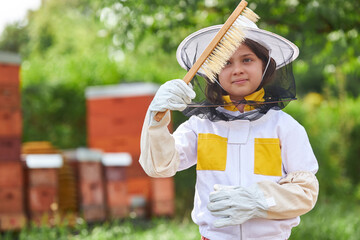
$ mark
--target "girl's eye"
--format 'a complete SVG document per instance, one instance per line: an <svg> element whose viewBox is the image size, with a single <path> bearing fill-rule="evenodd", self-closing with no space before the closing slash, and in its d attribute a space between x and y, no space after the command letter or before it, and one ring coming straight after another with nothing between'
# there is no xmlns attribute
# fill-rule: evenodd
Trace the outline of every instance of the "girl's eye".
<svg viewBox="0 0 360 240"><path fill-rule="evenodd" d="M245 58L244 60L243 58L243 62L248 63L252 61L253 60L249 58Z"/></svg>
<svg viewBox="0 0 360 240"><path fill-rule="evenodd" d="M226 65L226 66L231 64L231 61L227 61L225 65Z"/></svg>

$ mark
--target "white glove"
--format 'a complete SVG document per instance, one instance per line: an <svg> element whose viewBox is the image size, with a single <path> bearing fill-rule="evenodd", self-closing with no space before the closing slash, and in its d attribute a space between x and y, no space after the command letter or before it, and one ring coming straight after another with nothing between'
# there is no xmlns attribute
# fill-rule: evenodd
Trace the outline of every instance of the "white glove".
<svg viewBox="0 0 360 240"><path fill-rule="evenodd" d="M187 106L187 104L191 103L191 100L195 98L196 95L192 88L191 84L186 84L183 80L179 79L174 79L176 80L171 80L161 85L156 94L149 107L150 112L163 112L167 110L174 110L183 111Z"/></svg>
<svg viewBox="0 0 360 240"><path fill-rule="evenodd" d="M266 218L267 214L268 205L264 196L261 190L255 184L253 187L249 188L238 187L232 186L214 185L214 192L210 193L209 199L210 201L207 207L213 216L220 217L214 223L214 227L223 227L233 225L238 225L243 223L250 219L255 218Z"/></svg>

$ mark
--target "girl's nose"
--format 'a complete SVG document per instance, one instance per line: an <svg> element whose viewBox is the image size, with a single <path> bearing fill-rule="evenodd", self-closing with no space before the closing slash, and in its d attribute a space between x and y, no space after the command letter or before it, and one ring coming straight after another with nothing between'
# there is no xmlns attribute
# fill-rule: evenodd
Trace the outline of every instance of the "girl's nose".
<svg viewBox="0 0 360 240"><path fill-rule="evenodd" d="M242 74L244 70L242 64L240 63L235 63L234 65L233 74L235 75Z"/></svg>

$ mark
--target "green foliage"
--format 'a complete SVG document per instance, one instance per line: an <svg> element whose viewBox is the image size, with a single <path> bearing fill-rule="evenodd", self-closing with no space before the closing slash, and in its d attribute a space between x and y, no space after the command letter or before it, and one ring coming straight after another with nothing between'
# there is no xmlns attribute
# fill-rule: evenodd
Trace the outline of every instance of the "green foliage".
<svg viewBox="0 0 360 240"><path fill-rule="evenodd" d="M128 220L107 222L90 225L85 222L80 218L74 227L60 226L51 228L46 226L38 227L33 226L23 229L19 233L7 232L0 234L0 240L8 240L12 239L27 240L36 240L40 239L55 240L75 240L79 239L100 240L113 240L117 239L126 240L170 240L199 240L200 236L197 225L187 218L183 219L154 219L150 221L138 220ZM360 209L357 203L351 200L327 199L321 199L312 211L302 216L300 225L292 229L290 240L314 239L319 240L357 240L360 233L359 225L360 221L359 217Z"/></svg>
<svg viewBox="0 0 360 240"><path fill-rule="evenodd" d="M127 1L109 0L105 1L93 0L58 1L54 0L47 0L39 10L28 15L29 24L25 27L19 24L7 28L0 42L0 49L17 50L21 48L24 59L24 83L44 78L48 81L64 81L73 82L80 81L86 85L113 83L124 80L130 81L139 80L163 82L174 76L181 77L174 57L176 48L182 39L192 32L206 26L223 23L237 4L237 1L199 0L139 0ZM300 1L296 0L282 0L278 1L268 0L260 0L255 2L249 1L249 7L261 16L259 26L284 36L295 42L301 50L299 60L294 63L299 93L314 91L320 92L326 88L337 93L339 87L343 88L356 97L358 93L359 64L359 51L360 37L357 27L360 22L360 16L356 10L360 7L358 2L343 2L339 0ZM31 71L39 65L52 72L47 74ZM338 76L344 79L342 86L337 83ZM79 68L68 66L67 61L76 64ZM165 63L171 68L158 68ZM27 74L34 76L28 80ZM60 73L65 75L59 80ZM154 68L161 69L154 72Z"/></svg>
<svg viewBox="0 0 360 240"><path fill-rule="evenodd" d="M290 239L293 240L300 239L333 240L355 240L359 238L360 234L360 230L358 226L360 222L359 216L360 210L358 203L348 199L344 200L340 200L338 199L323 199L319 201L313 210L305 215L301 216L301 222L299 226L293 229Z"/></svg>
<svg viewBox="0 0 360 240"><path fill-rule="evenodd" d="M196 170L195 166L191 167L192 168L177 173L174 178L175 180L175 188L176 192L175 193L177 201L175 201L175 207L177 215L176 216L180 219L187 218L190 216L193 205L194 199L195 188L196 180Z"/></svg>
<svg viewBox="0 0 360 240"><path fill-rule="evenodd" d="M360 16L356 11L360 6L360 2L344 2L340 0L321 0L317 1L309 0L301 1L295 0L291 1L287 0L274 1L270 0L260 0L255 2L249 1L249 7L262 17L258 24L261 28L275 32L295 42L299 47L301 52L298 61L294 63L299 92L304 93L310 91L322 92L324 88L332 88L336 93L339 87L334 80L335 72L346 76L345 89L355 96L359 95L359 84L357 80L360 75L359 47L360 38L357 26L360 24ZM107 0L102 6L101 16L106 28L118 39L116 46L120 48L124 47L130 50L137 49L141 42L151 39L145 48L140 49L150 55L157 49L164 49L168 51L173 51L184 37L196 30L211 25L223 23L238 3L237 1L205 1L195 0L169 1L165 0L149 1L140 0L128 1Z"/></svg>
<svg viewBox="0 0 360 240"><path fill-rule="evenodd" d="M126 240L133 240L140 239L149 240L190 239L200 239L200 235L198 231L198 226L186 219L181 221L179 220L153 219L152 221L138 220L127 220L121 221L117 220L110 222L100 223L89 225L80 218L79 221L74 227L63 226L49 227L45 225L40 227L34 226L21 230L20 233L6 232L2 237L0 234L0 240L16 239L23 240L36 240L40 239L55 240L80 240L84 239L91 240L113 240L117 239Z"/></svg>
<svg viewBox="0 0 360 240"><path fill-rule="evenodd" d="M320 167L319 171L317 175L320 183L320 194L341 196L345 194L351 195L356 187L360 182L360 177L358 173L360 166L357 159L359 155L360 147L358 143L360 136L359 128L360 124L360 111L358 107L360 103L360 99L345 98L341 102L334 99L325 101L321 95L312 93L306 96L303 101L297 101L293 102L287 106L286 111L293 116L304 126L308 133L314 152L318 159Z"/></svg>
<svg viewBox="0 0 360 240"><path fill-rule="evenodd" d="M338 0L322 0L316 1L308 0L300 1L296 0L292 1L285 0L277 1L261 0L250 4L256 5L255 11L263 18L260 21L260 26L265 29L272 31L288 38L296 43L300 49L300 53L299 60L294 63L295 67L295 75L297 79L298 87L298 92L303 93L310 91L320 92L327 87L332 87L337 92L337 87L333 80L335 69L342 74L346 75L347 83L346 90L351 91L355 96L360 93L352 87L359 84L356 80L360 77L358 69L360 65L358 47L360 39L358 28L360 21L360 16L353 10L359 7L360 1L345 2Z"/></svg>
<svg viewBox="0 0 360 240"><path fill-rule="evenodd" d="M64 148L72 148L82 146L86 146L86 123L85 125L86 111L84 93L79 91L76 87L66 84L44 85L46 84L34 84L23 89L22 99L23 113L23 141L50 141L56 146Z"/></svg>
<svg viewBox="0 0 360 240"><path fill-rule="evenodd" d="M22 53L25 49L24 50L27 40L28 42L29 38L26 31L26 26L23 26L20 22L16 22L14 23L6 26L1 36L0 37L0 49L5 50L9 52Z"/></svg>
<svg viewBox="0 0 360 240"><path fill-rule="evenodd" d="M81 8L75 8L77 1L72 2L72 4L66 1L46 1L46 4L33 17L27 28L30 40L27 45L27 49L31 49L29 56L25 56L22 73L24 87L32 84L36 84L40 83L45 84L63 84L76 85L81 92L88 85L106 84L113 83L118 81L117 64L109 58L108 50L109 38L100 34L101 24L88 16L86 12L84 13Z"/></svg>

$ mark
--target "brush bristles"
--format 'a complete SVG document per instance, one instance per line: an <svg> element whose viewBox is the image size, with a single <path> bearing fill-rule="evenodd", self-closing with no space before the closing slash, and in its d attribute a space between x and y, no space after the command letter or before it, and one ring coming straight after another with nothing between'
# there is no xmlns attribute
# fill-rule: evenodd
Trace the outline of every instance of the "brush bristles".
<svg viewBox="0 0 360 240"><path fill-rule="evenodd" d="M238 18L234 23L229 29L214 49L204 62L200 69L211 82L215 82L218 75L224 67L229 58L230 58L245 39L245 34L243 33L241 24L237 23ZM254 22L258 22L259 16L250 9L246 8L241 14L250 20Z"/></svg>
<svg viewBox="0 0 360 240"><path fill-rule="evenodd" d="M241 15L247 18L253 22L256 23L260 18L257 14L250 9L249 8L245 8Z"/></svg>
<svg viewBox="0 0 360 240"><path fill-rule="evenodd" d="M242 31L242 29L235 25L232 25L228 31L205 61L201 68L201 69L211 82L215 82L218 75L225 65L227 61L233 54L239 46L240 46L244 39L244 34Z"/></svg>

